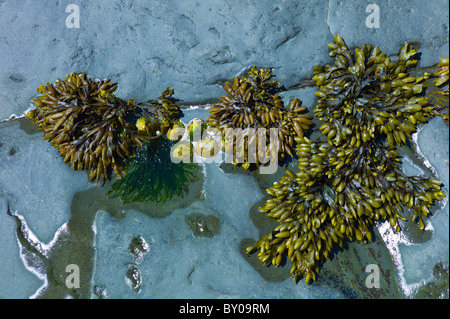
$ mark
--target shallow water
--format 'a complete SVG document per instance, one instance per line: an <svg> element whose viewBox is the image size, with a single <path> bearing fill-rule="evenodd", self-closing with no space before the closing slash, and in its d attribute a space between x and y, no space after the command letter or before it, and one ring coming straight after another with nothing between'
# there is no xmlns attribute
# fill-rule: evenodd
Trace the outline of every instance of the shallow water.
<svg viewBox="0 0 450 319"><path fill-rule="evenodd" d="M306 286L302 280L295 284L289 275L290 263L285 261L281 267L263 267L255 254L247 254L245 249L258 238L272 229L274 221L257 211L267 197L265 189L282 176L284 171L281 167L272 175L263 175L224 163L201 164L200 179L190 186L188 195L183 198L175 198L162 206L147 203L123 205L119 200L104 196L111 182L96 185L88 183L86 172L70 170L47 141L41 140L42 133L26 129L28 120L19 120L1 125L1 168L2 185L1 222L6 241L2 242L2 265L16 265L2 268L5 275L1 277L0 292L4 298L263 298L398 298L413 297L420 287L439 281L444 294L448 287L432 275L434 265L440 262L447 262L448 248L445 237L448 232L447 203L444 210L437 207L424 232L413 223L405 224L402 234L391 233L382 223L374 231L374 242L367 244L349 243L335 251L323 266L316 282ZM365 282L368 275L365 267L372 264L378 265L381 271L380 289L368 289ZM79 268L80 288L70 289L65 282L70 274L66 267L74 264ZM148 247L137 261L130 248L133 239L141 237ZM198 108L184 110L186 123L194 118L204 118L208 111ZM416 171L422 169L411 161L406 161L405 170ZM40 164L36 167L24 164L32 158ZM295 170L295 160L288 165ZM7 214L9 204L12 216Z"/></svg>

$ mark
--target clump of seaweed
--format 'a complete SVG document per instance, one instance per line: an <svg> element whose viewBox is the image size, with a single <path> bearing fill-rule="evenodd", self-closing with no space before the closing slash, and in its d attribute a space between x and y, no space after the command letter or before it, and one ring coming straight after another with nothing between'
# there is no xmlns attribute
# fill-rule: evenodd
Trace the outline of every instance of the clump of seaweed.
<svg viewBox="0 0 450 319"><path fill-rule="evenodd" d="M438 64L439 69L431 74L425 74L424 77L426 80L430 79L433 83L424 83L424 85L427 89L426 93L432 103L437 106L435 110L436 114L447 120L449 119L449 113L440 113L439 111L443 109L448 107L449 101L449 89L448 85L449 79L449 58L441 58Z"/></svg>
<svg viewBox="0 0 450 319"><path fill-rule="evenodd" d="M125 170L127 174L121 179L115 181L108 192L107 196L120 198L123 203L144 202L151 202L162 205L176 196L183 197L188 188L188 185L194 181L198 180L196 173L200 166L192 163L174 163L171 158L171 149L177 143L164 137L153 139L143 143L143 147L138 149L133 157L129 158L126 165Z"/></svg>
<svg viewBox="0 0 450 319"><path fill-rule="evenodd" d="M210 114L206 121L211 126L219 129L223 138L223 148L228 152L227 145L234 148L234 164L243 163L238 159L243 159L245 168L249 166L250 158L249 144L260 145L257 136L253 134L255 141L250 141L251 133L261 128L265 129L265 146L269 146L271 128L277 129L278 149L275 150L283 161L287 155L294 157L295 137L302 137L312 124L311 120L312 116L302 113L306 108L301 106L301 101L297 98L290 101L289 109L285 108L283 101L278 94L280 82L271 80L274 76L270 69L257 68L253 66L246 76L235 77L232 83L227 81L223 88L227 95L219 97L219 103L213 104L210 110ZM259 164L259 158L270 157L270 147L265 147L266 153L259 156L254 156L254 161ZM241 129L240 134L228 135L229 129Z"/></svg>
<svg viewBox="0 0 450 319"><path fill-rule="evenodd" d="M179 110L172 99L173 89L167 88L158 99L137 103L131 98L127 103L113 94L118 85L113 83L111 79L101 80L95 80L87 77L85 73L77 74L72 72L63 80L59 79L53 84L42 85L36 90L42 95L32 100L37 107L26 115L45 132L43 139L48 139L64 158L64 162L71 161L71 169L90 170L89 180L104 181L108 179L112 170L121 178L125 159L131 156L137 146L142 147L143 142L157 137L165 133L172 124L177 121Z"/></svg>
<svg viewBox="0 0 450 319"><path fill-rule="evenodd" d="M446 84L448 84L449 78L449 58L441 58L438 64L438 66L441 68L432 74L438 77L435 81L436 86L440 87ZM448 96L448 88L444 91L446 91Z"/></svg>
<svg viewBox="0 0 450 319"><path fill-rule="evenodd" d="M410 212L421 229L425 228L424 217L430 214L430 208L435 200L440 201L445 195L441 189L441 183L438 179L421 176L406 176L400 168L400 156L396 151L396 146L405 145L420 123L435 115L436 107L422 93L422 79L409 76L409 69L417 63L414 57L416 53L407 43L402 47L397 61L391 62L378 47L372 48L369 44L350 52L340 36L335 35L335 43L329 44L330 55L335 57L335 63L314 67L313 79L319 88L316 94L319 98L317 106L314 111L315 115L325 123L319 128L327 141L312 141L305 137L296 137L296 150L299 162L297 174L286 169L286 175L266 191L272 196L259 210L278 221L278 226L270 233L260 239L246 251L259 250L259 259L265 263L280 266L284 254L293 262L291 272L296 281L302 274L307 282L315 279L321 265L325 262L336 245L343 247L346 241L367 242L372 241L371 228L374 222L388 220L395 231L401 231L399 219L404 220L404 211Z"/></svg>

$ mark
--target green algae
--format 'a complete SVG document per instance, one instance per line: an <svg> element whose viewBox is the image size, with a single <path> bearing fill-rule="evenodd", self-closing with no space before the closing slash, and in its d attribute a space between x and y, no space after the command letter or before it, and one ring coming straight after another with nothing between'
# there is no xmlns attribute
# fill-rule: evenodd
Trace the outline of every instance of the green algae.
<svg viewBox="0 0 450 319"><path fill-rule="evenodd" d="M199 166L191 163L173 163L171 157L171 149L177 143L164 138L157 138L144 143L142 148L136 151L136 155L128 160L126 167L126 175L120 180L114 182L107 194L110 198L117 197L125 204L136 202L152 202L161 205L169 201L176 196L183 197L188 190L189 185L197 180L195 171L199 170Z"/></svg>

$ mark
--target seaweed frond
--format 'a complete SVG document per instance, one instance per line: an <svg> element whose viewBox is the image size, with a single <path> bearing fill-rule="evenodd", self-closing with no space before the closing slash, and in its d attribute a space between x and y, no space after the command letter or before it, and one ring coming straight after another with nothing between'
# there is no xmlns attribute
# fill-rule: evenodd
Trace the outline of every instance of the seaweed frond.
<svg viewBox="0 0 450 319"><path fill-rule="evenodd" d="M197 180L196 170L200 169L198 165L191 163L173 163L170 154L172 148L177 142L176 142L163 137L144 142L142 148L137 149L135 156L127 160L127 164L125 168L126 175L121 179L114 182L107 194L110 197L119 197L123 203L144 202L151 202L161 205L167 202L177 196L183 197L187 191L189 184Z"/></svg>
<svg viewBox="0 0 450 319"><path fill-rule="evenodd" d="M143 142L157 137L165 133L177 119L179 111L172 98L173 90L169 88L163 92L158 99L137 103L131 98L127 103L113 94L117 86L111 79L101 80L95 80L87 77L85 73L77 74L72 72L63 80L59 79L53 84L42 85L36 89L40 95L32 100L37 107L33 110L28 112L27 116L44 131L43 139L48 139L64 158L64 162L70 161L72 169L85 170L90 170L89 180L104 181L108 179L113 171L120 177L123 172L124 161L134 153L136 146L142 146Z"/></svg>
<svg viewBox="0 0 450 319"><path fill-rule="evenodd" d="M252 158L257 165L260 165L259 157L250 150L250 144L259 145L259 140L255 136L255 140L247 141L253 133L259 129L265 129L265 147L270 145L270 129L276 129L278 149L273 150L283 161L289 156L294 157L295 137L302 137L312 124L311 116L303 113L306 109L297 98L290 101L288 109L278 94L280 82L270 80L275 76L270 69L258 68L254 66L245 76L234 78L233 82L226 82L223 88L227 95L219 97L219 103L213 104L210 110L210 114L206 121L211 126L219 129L224 140L223 145L228 145L228 149L224 146L225 151L234 150L234 164L248 163ZM270 148L266 147L266 153L260 157L270 156ZM261 148L257 152L264 152ZM233 131L233 135L227 134Z"/></svg>
<svg viewBox="0 0 450 319"><path fill-rule="evenodd" d="M314 67L313 79L319 88L316 94L319 98L314 113L323 123L320 128L326 141L312 141L305 137L296 137L296 150L299 162L298 172L286 171L286 175L266 191L271 197L259 210L277 220L278 226L271 232L260 239L246 251L259 250L259 259L266 264L281 265L282 256L286 254L293 264L291 272L295 280L304 275L306 283L316 278L321 266L327 259L335 246L343 247L346 241L372 242L371 228L375 221L387 220L396 231L401 231L399 220L405 220L405 211L410 213L421 229L425 227L424 218L430 214L430 209L435 201L440 201L445 195L441 189L442 183L434 178L419 176L406 176L400 168L401 158L395 149L400 145L409 145L408 141L418 125L425 122L436 114L437 106L431 103L423 93L422 78L410 76L409 71L417 62L414 58L416 53L406 42L402 48L397 60L392 62L376 47L366 45L351 52L338 34L329 46L335 63Z"/></svg>

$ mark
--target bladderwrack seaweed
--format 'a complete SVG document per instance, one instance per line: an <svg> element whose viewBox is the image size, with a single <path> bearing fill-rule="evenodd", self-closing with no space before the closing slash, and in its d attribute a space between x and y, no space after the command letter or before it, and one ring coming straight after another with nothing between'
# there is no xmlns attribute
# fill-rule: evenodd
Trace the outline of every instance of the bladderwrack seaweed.
<svg viewBox="0 0 450 319"><path fill-rule="evenodd" d="M388 221L397 232L401 230L399 220L413 219L422 230L433 203L441 200L445 195L441 189L442 184L438 179L419 176L406 176L400 167L401 159L395 148L406 144L419 125L435 115L439 106L432 103L424 93L423 78L410 76L410 69L418 62L414 58L417 52L405 42L396 61L390 61L379 48L368 45L350 51L341 37L337 35L329 46L330 56L334 57L334 63L314 67L313 78L319 88L317 92L318 101L314 113L323 122L320 129L326 141L313 141L303 136L295 137L298 160L298 172L286 171L286 175L266 191L271 197L259 210L275 219L278 225L272 232L259 239L247 252L258 250L259 259L266 264L280 265L284 254L292 263L291 273L295 280L304 275L306 283L315 279L321 265L325 262L336 245L343 247L346 241L367 242L373 241L371 227L375 221Z"/></svg>
<svg viewBox="0 0 450 319"><path fill-rule="evenodd" d="M52 84L47 83L38 87L37 91L40 95L32 100L36 108L28 112L27 116L44 131L44 139L48 139L64 158L64 162L70 161L72 169L85 170L90 170L89 180L104 181L108 179L113 170L121 179L125 160L134 154L136 146L142 147L144 141L155 138L165 133L177 119L179 110L172 98L173 90L169 88L156 100L137 103L131 98L127 103L113 94L117 86L111 79L101 80L95 80L90 78L84 73L79 74L71 73L63 80L59 79Z"/></svg>
<svg viewBox="0 0 450 319"><path fill-rule="evenodd" d="M278 94L280 87L280 83L271 79L275 76L270 69L252 67L246 76L234 78L233 82L227 82L223 88L227 95L219 97L219 102L212 105L209 116L205 121L211 126L219 129L222 134L224 148L226 152L234 151L234 164L243 164L247 167L252 158L257 165L261 164L260 158L270 156L271 152L276 153L277 158L284 160L289 156L294 157L295 137L303 136L312 124L311 116L303 113L306 109L298 98L291 101L287 109L283 101ZM264 130L265 148L258 147L258 150L250 150L250 145L258 145L263 137L255 134L260 128ZM277 148L270 148L271 134L271 129L275 129L276 135Z"/></svg>

